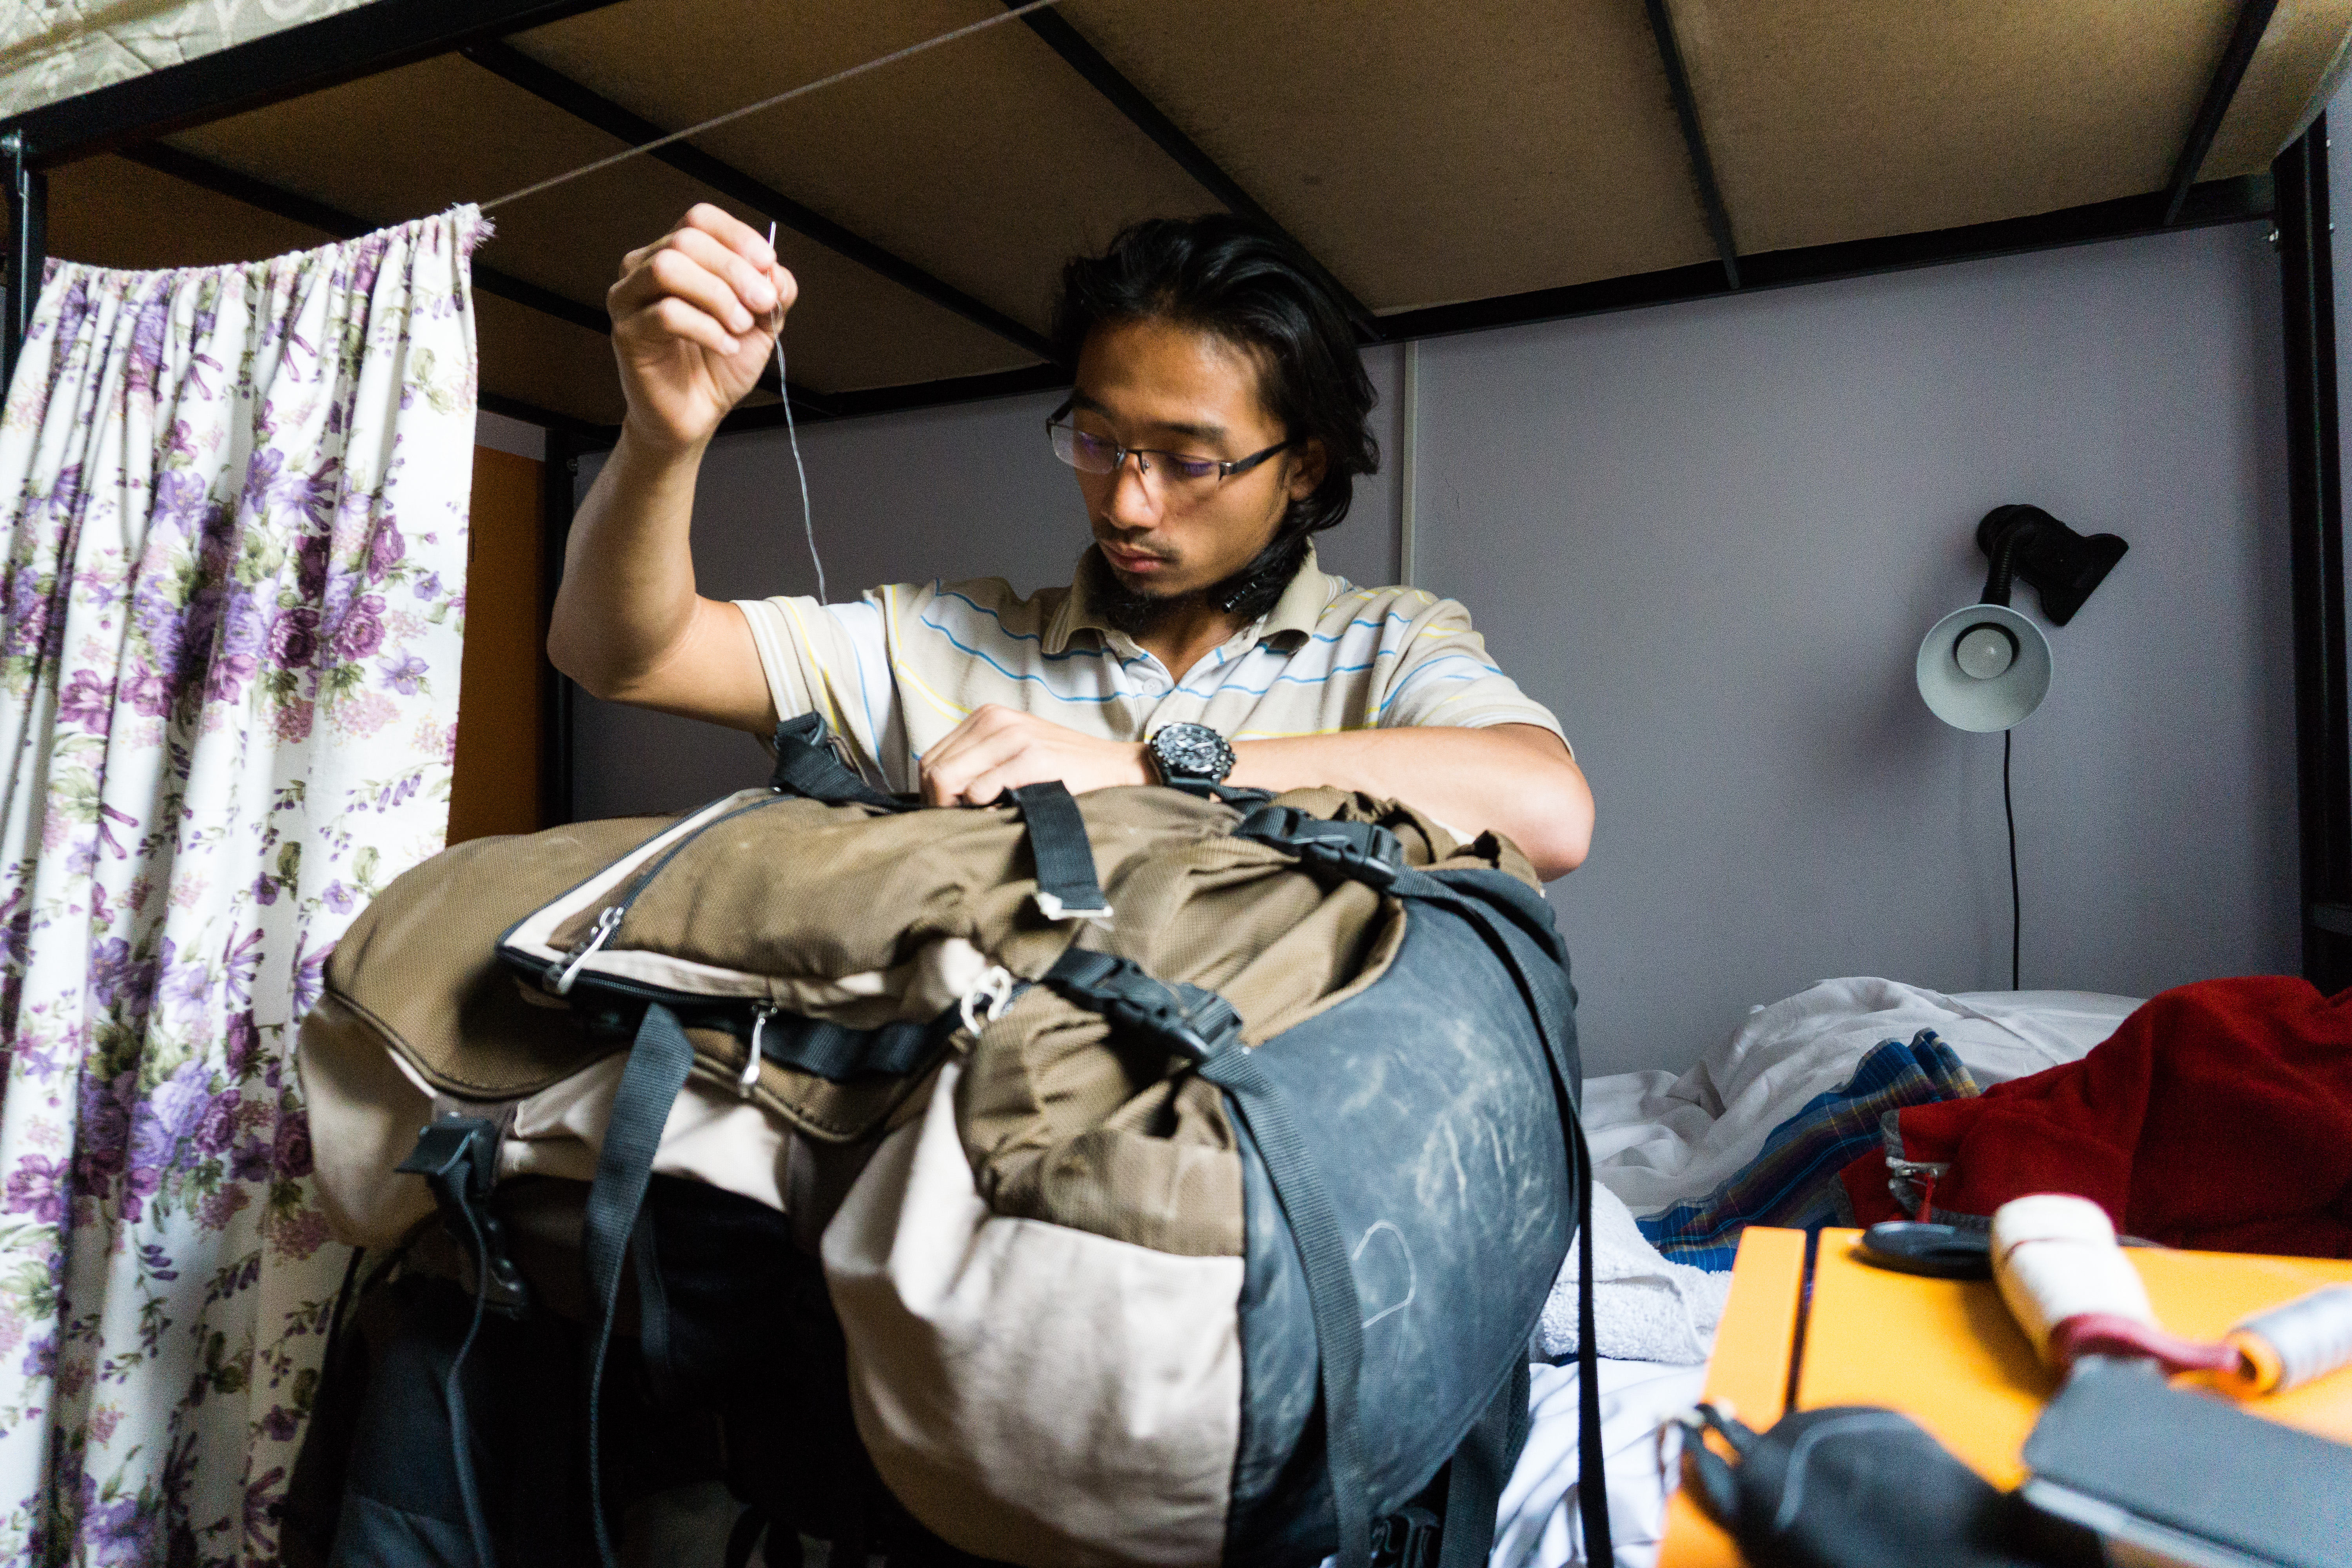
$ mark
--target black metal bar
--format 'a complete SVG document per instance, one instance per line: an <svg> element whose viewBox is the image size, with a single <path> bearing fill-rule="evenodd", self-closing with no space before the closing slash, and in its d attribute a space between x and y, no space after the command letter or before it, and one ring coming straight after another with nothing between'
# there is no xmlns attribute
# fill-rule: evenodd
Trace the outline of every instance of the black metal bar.
<svg viewBox="0 0 2352 1568"><path fill-rule="evenodd" d="M79 160L448 51L480 38L529 28L608 5L612 0L373 0L325 17L26 111L0 126L22 132L31 153L44 169Z"/></svg>
<svg viewBox="0 0 2352 1568"><path fill-rule="evenodd" d="M1694 181L1728 288L1740 288L1738 253L1730 221L1702 129L1696 100L1666 0L1645 0L1649 23L1658 50L1686 148Z"/></svg>
<svg viewBox="0 0 2352 1568"><path fill-rule="evenodd" d="M782 194L724 161L685 142L676 142L647 154L1010 342L1043 358L1053 358L1050 343L1042 334ZM490 40L464 49L467 58L562 110L628 145L643 144L669 132L502 42Z"/></svg>
<svg viewBox="0 0 2352 1568"><path fill-rule="evenodd" d="M2177 221L2207 154L2274 10L2276 0L2243 0L2231 36L2168 181L2165 222L2168 226Z"/></svg>
<svg viewBox="0 0 2352 1568"><path fill-rule="evenodd" d="M546 408L530 402L482 389L478 395L477 403L480 410L536 426L551 434L560 433L575 437L593 440L600 437L607 427L596 422Z"/></svg>
<svg viewBox="0 0 2352 1568"><path fill-rule="evenodd" d="M800 423L816 423L1062 389L1072 384L1068 371L1047 363L1013 370L829 395L831 412L814 420L796 412ZM780 427L785 423L781 404L735 409L718 427L720 436ZM614 445L619 427L607 426L599 432L593 444L599 448Z"/></svg>
<svg viewBox="0 0 2352 1568"><path fill-rule="evenodd" d="M1740 258L1743 290L1780 287L2127 237L2163 231L2166 194L2159 192L2028 216L1916 234L1747 255ZM1702 264L1550 289L1395 313L1383 318L1383 329L1392 341L1426 338L1717 296L1729 292L1719 266ZM2273 178L2263 174L2195 186L2176 228L2245 221L2272 216Z"/></svg>
<svg viewBox="0 0 2352 1568"><path fill-rule="evenodd" d="M47 198L46 176L29 164L23 139L12 132L0 137L0 155L5 155L6 204L9 230L9 274L5 320L0 320L0 399L5 399L37 304L47 258L46 237Z"/></svg>
<svg viewBox="0 0 2352 1568"><path fill-rule="evenodd" d="M1028 12L1021 20L1200 185L1234 214L1249 217L1286 238L1339 301L1368 342L1384 342L1384 324L1236 182L1053 8ZM1008 8L1017 7L1023 0L1003 0Z"/></svg>
<svg viewBox="0 0 2352 1568"><path fill-rule="evenodd" d="M564 429L549 429L542 477L538 656L542 662L539 743L540 827L562 826L573 820L575 756L572 728L577 691L573 682L547 660L546 647L553 605L563 576L565 552L573 519L579 440Z"/></svg>
<svg viewBox="0 0 2352 1568"><path fill-rule="evenodd" d="M339 238L357 237L382 226L219 165L160 142L124 149L119 155L165 174ZM476 260L470 268L475 289L588 331L609 335L611 321L604 311ZM791 395L796 404L818 412L830 411L827 398L795 385ZM773 369L766 368L759 384L772 392L778 389ZM602 428L583 422L583 430Z"/></svg>
<svg viewBox="0 0 2352 1568"><path fill-rule="evenodd" d="M2304 974L2326 994L2352 984L2352 942L2326 916L2326 908L2352 901L2352 660L2347 628L2339 464L2339 433L2325 115L2276 160L2278 246L2283 289L2300 841L2300 920Z"/></svg>

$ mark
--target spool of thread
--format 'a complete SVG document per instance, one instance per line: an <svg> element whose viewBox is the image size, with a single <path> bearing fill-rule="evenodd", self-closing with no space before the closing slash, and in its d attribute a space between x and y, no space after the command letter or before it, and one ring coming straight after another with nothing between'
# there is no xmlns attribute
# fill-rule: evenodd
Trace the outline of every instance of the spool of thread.
<svg viewBox="0 0 2352 1568"><path fill-rule="evenodd" d="M2016 1321L2042 1359L2063 1368L2077 1352L2057 1331L2072 1321L2089 1318L2157 1329L2156 1318L2143 1282L2117 1243L2106 1212L2090 1200L2068 1194L2039 1194L2010 1201L1996 1211L1991 1223L1991 1251L1996 1285Z"/></svg>
<svg viewBox="0 0 2352 1568"><path fill-rule="evenodd" d="M2222 1342L2237 1353L2238 1366L2217 1374L2215 1382L2226 1391L2243 1396L2283 1391L2305 1384L2352 1363L2352 1283L2326 1287L2242 1321L2225 1335Z"/></svg>

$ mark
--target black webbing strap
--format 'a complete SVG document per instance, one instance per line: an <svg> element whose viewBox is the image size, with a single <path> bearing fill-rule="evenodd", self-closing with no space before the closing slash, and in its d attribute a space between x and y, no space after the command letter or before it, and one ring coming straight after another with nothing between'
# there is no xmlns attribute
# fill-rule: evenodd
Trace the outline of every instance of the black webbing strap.
<svg viewBox="0 0 2352 1568"><path fill-rule="evenodd" d="M1490 1405L1454 1452L1450 1463L1437 1568L1482 1568L1489 1554L1501 1491L1525 1444L1529 1415L1530 1373L1525 1358L1520 1356ZM1612 1568L1602 1563L1595 1568Z"/></svg>
<svg viewBox="0 0 2352 1568"><path fill-rule="evenodd" d="M775 765L770 782L772 789L828 804L860 804L896 813L916 809L921 804L915 797L894 795L873 787L842 762L830 744L830 732L822 718L811 712L781 721L774 733Z"/></svg>
<svg viewBox="0 0 2352 1568"><path fill-rule="evenodd" d="M1470 921L1503 960L1538 1025L1559 1111L1572 1156L1578 1200L1580 1424L1579 1501L1587 1561L1600 1565L1615 1562L1607 1501L1592 1300L1591 1161L1563 1047L1567 1022L1549 989L1536 984L1499 922L1508 919L1527 929L1526 922L1421 870L1391 870L1383 854L1331 849L1370 825L1329 823L1287 807L1252 812L1235 833L1292 851L1310 868L1357 877L1388 893L1447 909ZM1450 1565L1458 1551L1475 1550L1482 1559L1491 1546L1494 1511L1489 1506L1468 1542L1452 1531L1443 1550ZM1455 1524L1458 1510L1448 1502L1447 1523Z"/></svg>
<svg viewBox="0 0 2352 1568"><path fill-rule="evenodd" d="M908 1020L894 1021L871 1029L858 1029L830 1021L779 1013L761 1026L759 1042L761 1058L837 1083L869 1075L909 1076L943 1050L960 1021L959 1008L951 1006L927 1023Z"/></svg>
<svg viewBox="0 0 2352 1568"><path fill-rule="evenodd" d="M1252 811L1230 831L1232 837L1261 843L1293 853L1308 869L1345 877L1383 890L1408 869L1402 846L1391 831L1372 823L1330 821L1293 807L1268 805Z"/></svg>
<svg viewBox="0 0 2352 1568"><path fill-rule="evenodd" d="M1223 1037L1198 1068L1202 1077L1223 1089L1264 1159L1267 1176L1298 1251L1317 1334L1329 1481L1338 1529L1338 1562L1345 1568L1371 1563L1371 1499L1357 1405L1362 1353L1361 1310L1347 1247L1327 1191L1278 1090L1239 1041L1238 1027Z"/></svg>
<svg viewBox="0 0 2352 1568"><path fill-rule="evenodd" d="M1138 1032L1198 1061L1201 1076L1223 1089L1256 1147L1300 1258L1317 1337L1330 1485L1339 1532L1339 1562L1346 1568L1363 1568L1370 1563L1370 1498L1356 1403L1363 1345L1360 1305L1339 1223L1311 1157L1278 1090L1240 1043L1241 1019L1225 998L1202 987L1160 982L1129 959L1073 949L1043 976L1044 984L1100 1012L1114 1027Z"/></svg>
<svg viewBox="0 0 2352 1568"><path fill-rule="evenodd" d="M1012 789L1007 795L1023 816L1034 865L1037 886L1034 898L1040 910L1052 920L1108 920L1112 912L1101 889L1084 818L1068 789L1060 781L1045 781Z"/></svg>
<svg viewBox="0 0 2352 1568"><path fill-rule="evenodd" d="M396 1169L424 1176L446 1226L470 1243L476 1273L475 1299L468 1325L446 1374L444 1394L451 1431L453 1468L472 1547L480 1568L496 1568L496 1554L479 1493L473 1456L474 1435L467 1414L462 1375L487 1310L500 1281L503 1247L493 1247L494 1225L485 1206L495 1183L499 1131L496 1123L482 1118L446 1118L427 1124L412 1152Z"/></svg>
<svg viewBox="0 0 2352 1568"><path fill-rule="evenodd" d="M600 1556L606 1568L616 1568L617 1562L603 1505L599 1457L599 1409L602 1382L624 1261L635 1233L662 1131L693 1063L693 1050L676 1016L666 1005L649 1005L636 1035L613 1106L594 1177L585 1202L581 1242L586 1275L590 1320L587 1414L588 1476L593 1520Z"/></svg>

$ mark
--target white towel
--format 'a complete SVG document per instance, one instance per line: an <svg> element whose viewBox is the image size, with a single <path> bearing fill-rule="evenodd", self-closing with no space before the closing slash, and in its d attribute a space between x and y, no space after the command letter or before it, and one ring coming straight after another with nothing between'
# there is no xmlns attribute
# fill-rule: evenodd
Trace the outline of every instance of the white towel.
<svg viewBox="0 0 2352 1568"><path fill-rule="evenodd" d="M1601 1357L1677 1364L1701 1363L1707 1359L1731 1282L1730 1273L1715 1273L1667 1260L1643 1237L1624 1202L1604 1186L1592 1188L1595 1347ZM1536 1352L1545 1360L1572 1353L1580 1347L1578 1287L1580 1246L1572 1244L1542 1312L1536 1336Z"/></svg>

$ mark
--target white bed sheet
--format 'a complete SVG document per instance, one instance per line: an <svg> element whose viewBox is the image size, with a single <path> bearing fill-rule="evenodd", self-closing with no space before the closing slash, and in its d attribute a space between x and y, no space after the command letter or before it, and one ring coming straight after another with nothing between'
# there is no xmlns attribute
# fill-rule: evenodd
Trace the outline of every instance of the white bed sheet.
<svg viewBox="0 0 2352 1568"><path fill-rule="evenodd" d="M1639 1216L1708 1194L1758 1155L1769 1131L1815 1096L1843 1086L1863 1053L1884 1039L1908 1039L1930 1027L1955 1050L1981 1088L2078 1059L2106 1038L2140 1001L2136 998L2069 991L1942 994L1885 979L1849 977L1823 981L1795 995L1757 1009L1731 1037L1681 1075L1657 1071L1610 1075L1587 1080L1582 1116L1599 1178Z"/></svg>

